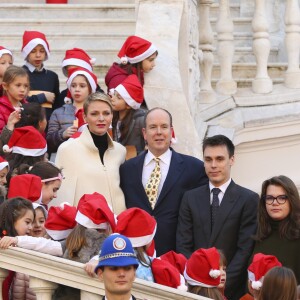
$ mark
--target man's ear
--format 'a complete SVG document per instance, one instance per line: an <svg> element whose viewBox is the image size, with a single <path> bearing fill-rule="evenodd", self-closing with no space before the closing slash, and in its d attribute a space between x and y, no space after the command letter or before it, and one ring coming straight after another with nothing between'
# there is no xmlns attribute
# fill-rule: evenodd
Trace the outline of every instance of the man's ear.
<svg viewBox="0 0 300 300"><path fill-rule="evenodd" d="M233 155L230 159L230 166L233 166L235 162L235 156Z"/></svg>
<svg viewBox="0 0 300 300"><path fill-rule="evenodd" d="M102 281L103 281L103 271L100 267L97 271L97 275L99 280Z"/></svg>

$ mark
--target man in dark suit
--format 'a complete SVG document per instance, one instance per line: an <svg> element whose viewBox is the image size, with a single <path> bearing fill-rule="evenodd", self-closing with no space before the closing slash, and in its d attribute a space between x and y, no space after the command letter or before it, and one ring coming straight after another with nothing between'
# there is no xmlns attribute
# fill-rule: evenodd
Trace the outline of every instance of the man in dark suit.
<svg viewBox="0 0 300 300"><path fill-rule="evenodd" d="M203 141L203 149L204 165L206 173L209 179L209 183L201 187L189 191L184 194L180 208L177 231L177 251L188 257L198 248L206 248L215 247L223 251L227 260L227 280L225 290L225 296L230 300L234 300L238 299L245 294L245 285L247 281L247 266L248 260L253 250L254 243L250 236L256 233L256 222L258 199L258 195L251 191L234 183L230 176L231 167L234 162L234 146L230 139L222 135L218 135L207 138Z"/></svg>
<svg viewBox="0 0 300 300"><path fill-rule="evenodd" d="M157 224L157 229L155 237L155 247L157 256L175 249L176 245L176 232L179 209L182 197L185 191L206 184L208 180L204 170L203 162L196 158L178 153L170 147L173 129L172 124L172 117L169 112L161 108L155 108L147 112L145 119L145 125L143 129L143 134L148 146L148 151L143 152L138 156L125 162L120 168L121 187L124 193L127 208L136 207L143 209L155 217ZM161 172L156 196L154 201L150 202L145 190L152 173L156 167L156 157L159 161L159 168Z"/></svg>

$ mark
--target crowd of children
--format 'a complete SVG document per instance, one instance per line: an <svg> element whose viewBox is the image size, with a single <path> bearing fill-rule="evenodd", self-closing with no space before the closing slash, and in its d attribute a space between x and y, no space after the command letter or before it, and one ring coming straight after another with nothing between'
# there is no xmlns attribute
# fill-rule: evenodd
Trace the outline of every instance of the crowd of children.
<svg viewBox="0 0 300 300"><path fill-rule="evenodd" d="M94 60L83 49L75 48L66 51L62 64L62 70L67 79L67 89L60 93L58 75L44 67L44 63L50 56L50 48L45 35L36 31L25 31L23 37L22 54L26 62L23 67L13 66L13 52L0 45L0 225L0 248L5 249L11 246L18 246L84 263L87 274L93 275L98 262L98 255L104 241L110 234L121 234L130 239L139 263L136 273L137 278L169 286L217 300L226 299L224 292L226 281L226 259L221 250L214 247L207 249L197 249L188 260L181 254L171 251L159 257L155 257L154 238L157 226L156 220L145 211L138 208L131 208L117 214L109 198L97 192L80 195L80 200L65 199L76 206L66 203L51 206L63 182L62 170L47 159L49 155L53 162L57 150L63 143L77 138L89 124L87 120L88 98L97 91L103 93L93 69ZM151 42L136 36L129 36L118 53L121 62L112 64L105 77L107 91L111 98L105 95L99 101L113 111L111 136L114 141L133 149L134 155L138 155L146 146L142 132L147 106L143 94L144 75L154 68L158 50ZM293 271L282 266L275 256L256 253L248 268L248 292L242 299L274 300L278 299L296 300L296 281ZM10 271L2 286L3 299L36 299L29 287L29 276ZM80 299L79 291L70 287L59 286L54 295L54 299L63 299L66 294L73 299ZM105 153L98 146L99 154L103 164ZM95 143L98 137L92 136ZM110 147L106 142L106 150Z"/></svg>

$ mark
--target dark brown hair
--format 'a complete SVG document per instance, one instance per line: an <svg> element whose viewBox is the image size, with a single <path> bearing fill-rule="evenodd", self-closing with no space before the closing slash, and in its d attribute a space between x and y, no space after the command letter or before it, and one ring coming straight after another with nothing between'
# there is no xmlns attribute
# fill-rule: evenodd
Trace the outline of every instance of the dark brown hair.
<svg viewBox="0 0 300 300"><path fill-rule="evenodd" d="M260 241L265 239L271 234L272 230L271 225L272 219L268 214L266 208L265 197L267 189L269 185L273 185L282 187L285 191L290 205L290 213L285 219L280 222L279 229L279 234L281 238L285 238L291 240L300 239L300 200L298 191L296 186L292 180L284 175L280 175L271 178L264 181L262 185L261 195L258 206L258 227L256 236L254 238Z"/></svg>
<svg viewBox="0 0 300 300"><path fill-rule="evenodd" d="M288 268L284 267L274 267L266 273L264 279L263 284L258 297L258 300L297 300L297 282L294 274L292 270Z"/></svg>
<svg viewBox="0 0 300 300"><path fill-rule="evenodd" d="M33 212L33 216L35 216L35 212L31 202L28 200L24 198L20 197L15 197L17 198L12 198L3 202L0 206L1 233L4 231L2 230L6 231L6 235L14 237L18 235L18 234L14 226L16 221L24 216L27 211L30 210Z"/></svg>
<svg viewBox="0 0 300 300"><path fill-rule="evenodd" d="M206 147L227 146L226 147L228 151L229 157L231 157L234 155L235 147L232 141L227 137L223 135L216 135L214 136L205 138L203 141L202 150L204 154Z"/></svg>
<svg viewBox="0 0 300 300"><path fill-rule="evenodd" d="M198 295L199 295L216 300L224 300L223 296L216 286L211 288L199 286L200 285L194 286L188 284L188 292Z"/></svg>

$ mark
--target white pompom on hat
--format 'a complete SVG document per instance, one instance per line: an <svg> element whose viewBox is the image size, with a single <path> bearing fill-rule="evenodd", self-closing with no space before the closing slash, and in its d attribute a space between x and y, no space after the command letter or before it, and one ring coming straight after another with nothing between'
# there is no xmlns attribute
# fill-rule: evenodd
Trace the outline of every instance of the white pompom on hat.
<svg viewBox="0 0 300 300"><path fill-rule="evenodd" d="M210 288L213 287L217 287L220 283L221 274L220 269L220 257L219 253L215 247L211 247L213 248L205 249L201 248L193 252L190 258L188 259L184 273L184 276L188 284L195 286L201 286Z"/></svg>
<svg viewBox="0 0 300 300"><path fill-rule="evenodd" d="M76 218L75 219L78 223L87 228L102 229L107 229L109 224L113 231L114 231L116 224L116 219L114 214L108 204L104 196L96 192L92 194L84 194L80 199L78 203L77 210Z"/></svg>
<svg viewBox="0 0 300 300"><path fill-rule="evenodd" d="M134 64L142 61L147 58L153 54L157 51L157 48L150 42L144 39L137 36L129 36L124 43L118 54L118 56L120 59L122 64L127 64L127 62Z"/></svg>
<svg viewBox="0 0 300 300"><path fill-rule="evenodd" d="M26 156L34 156L32 157L40 156L46 153L47 149L47 144L45 139L42 135L37 129L32 126L23 126L25 127L15 128L10 139L9 140L8 144L3 146L3 152L10 152L20 154Z"/></svg>
<svg viewBox="0 0 300 300"><path fill-rule="evenodd" d="M147 245L151 243L153 239L156 232L157 224L155 218L145 211L139 208L130 208L120 213L117 217L117 225L114 232L127 236L129 238L134 248L135 247L139 247Z"/></svg>
<svg viewBox="0 0 300 300"><path fill-rule="evenodd" d="M22 55L25 60L32 50L38 45L42 45L44 48L47 54L45 60L49 59L50 53L50 48L46 38L45 34L42 33L37 31L25 31L23 35Z"/></svg>
<svg viewBox="0 0 300 300"><path fill-rule="evenodd" d="M248 277L251 282L251 285L253 289L258 290L261 288L265 274L271 269L278 266L282 266L282 265L274 255L267 255L260 253L258 253L254 255L252 263L249 265L248 270Z"/></svg>
<svg viewBox="0 0 300 300"><path fill-rule="evenodd" d="M79 48L72 48L74 49L67 50L65 54L65 56L62 62L62 70L65 76L69 76L66 67L69 66L75 66L84 68L91 72L93 71L93 67L92 67L95 63L96 59L95 58L91 58L83 49Z"/></svg>
<svg viewBox="0 0 300 300"><path fill-rule="evenodd" d="M3 56L1 55L8 54L12 57L13 60L13 55L11 51L8 49L2 46L0 46L0 58Z"/></svg>
<svg viewBox="0 0 300 300"><path fill-rule="evenodd" d="M57 240L61 240L66 239L73 229L77 224L75 220L76 215L77 211L76 207L72 206L68 202L64 202L57 206L51 206L49 210L47 219L45 223L45 228L48 234L52 239Z"/></svg>
<svg viewBox="0 0 300 300"><path fill-rule="evenodd" d="M131 74L120 84L115 88L115 89L129 106L136 110L136 109L140 108L144 98L144 95L143 88L138 78L135 74Z"/></svg>

